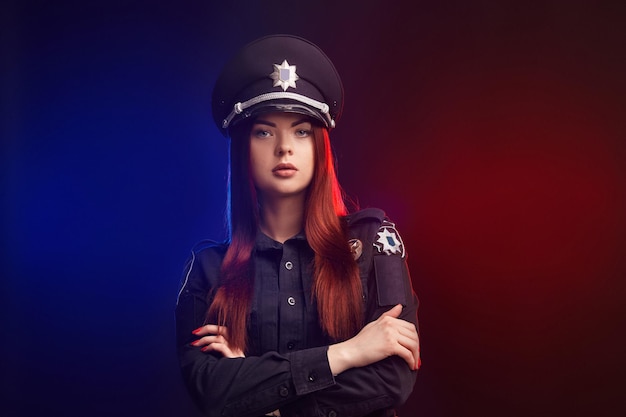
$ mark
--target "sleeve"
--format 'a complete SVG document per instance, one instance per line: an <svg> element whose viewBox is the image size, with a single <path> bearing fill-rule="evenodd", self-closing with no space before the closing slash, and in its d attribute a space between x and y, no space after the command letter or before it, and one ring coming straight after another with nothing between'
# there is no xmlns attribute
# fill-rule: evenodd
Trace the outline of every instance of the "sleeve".
<svg viewBox="0 0 626 417"><path fill-rule="evenodd" d="M405 402L413 390L417 372L410 369L404 360L396 355L368 366L350 369L335 377L336 384L308 396L281 409L281 417L300 416L310 417L319 415L332 416L367 416L377 410L392 409L400 406ZM367 284L366 313L366 322L372 322L395 305L402 304L404 307L400 318L418 326L417 316L418 300L412 288L404 246L394 224L385 220L376 233L374 240L366 243L373 248Z"/></svg>
<svg viewBox="0 0 626 417"><path fill-rule="evenodd" d="M328 364L327 355L327 347L309 349L282 355L275 352L269 352L261 356L254 356L243 358L223 358L218 354L204 353L198 348L189 344L197 338L192 334L193 330L203 325L208 304L207 295L212 287L217 284L219 268L223 254L213 247L199 252L193 252L185 267L180 291L176 307L177 348L180 367L185 384L196 405L208 416L256 417L280 408L302 396L318 391L333 385L335 381Z"/></svg>

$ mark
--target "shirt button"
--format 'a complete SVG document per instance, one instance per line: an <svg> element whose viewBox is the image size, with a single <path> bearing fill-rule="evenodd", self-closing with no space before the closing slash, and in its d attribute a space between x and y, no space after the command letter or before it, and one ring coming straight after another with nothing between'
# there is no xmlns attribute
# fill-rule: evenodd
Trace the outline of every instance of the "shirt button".
<svg viewBox="0 0 626 417"><path fill-rule="evenodd" d="M308 379L310 382L314 382L316 380L317 376L318 375L314 372L310 374L309 373Z"/></svg>
<svg viewBox="0 0 626 417"><path fill-rule="evenodd" d="M288 270L292 270L293 268L293 263L291 261L287 261L285 264L285 268Z"/></svg>
<svg viewBox="0 0 626 417"><path fill-rule="evenodd" d="M287 301L290 306L294 306L296 303L296 301L294 297L289 297L287 300Z"/></svg>
<svg viewBox="0 0 626 417"><path fill-rule="evenodd" d="M330 412L329 410L328 417L337 417L337 412L335 410L331 410Z"/></svg>
<svg viewBox="0 0 626 417"><path fill-rule="evenodd" d="M287 397L289 394L289 390L285 387L281 387L279 393L281 397Z"/></svg>
<svg viewBox="0 0 626 417"><path fill-rule="evenodd" d="M287 347L290 350L294 349L295 345L295 343L293 342L288 342Z"/></svg>

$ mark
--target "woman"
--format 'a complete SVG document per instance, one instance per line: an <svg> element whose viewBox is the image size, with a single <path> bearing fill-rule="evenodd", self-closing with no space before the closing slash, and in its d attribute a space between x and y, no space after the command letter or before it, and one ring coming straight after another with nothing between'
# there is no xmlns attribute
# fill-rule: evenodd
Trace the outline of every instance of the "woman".
<svg viewBox="0 0 626 417"><path fill-rule="evenodd" d="M217 124L230 139L229 240L223 244L204 242L195 247L186 267L176 309L179 358L183 376L193 399L207 416L394 416L394 408L402 404L411 393L420 361L417 327L417 300L411 288L402 241L393 224L376 208L347 214L335 173L328 133L340 116L343 97L341 82L333 65L318 47L301 38L281 35L262 38L244 47L224 68L213 91L213 113Z"/></svg>

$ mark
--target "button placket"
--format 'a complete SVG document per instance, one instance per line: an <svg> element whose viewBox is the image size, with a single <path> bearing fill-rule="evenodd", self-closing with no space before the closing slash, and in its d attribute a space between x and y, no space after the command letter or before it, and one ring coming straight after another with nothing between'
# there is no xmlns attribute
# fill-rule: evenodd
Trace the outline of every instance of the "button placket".
<svg viewBox="0 0 626 417"><path fill-rule="evenodd" d="M280 301L283 308L279 309L281 329L278 344L283 352L290 352L296 349L300 349L304 330L305 302L301 275L303 262L301 251L303 244L297 239L291 239L284 242L282 255L277 265L279 273L279 287Z"/></svg>

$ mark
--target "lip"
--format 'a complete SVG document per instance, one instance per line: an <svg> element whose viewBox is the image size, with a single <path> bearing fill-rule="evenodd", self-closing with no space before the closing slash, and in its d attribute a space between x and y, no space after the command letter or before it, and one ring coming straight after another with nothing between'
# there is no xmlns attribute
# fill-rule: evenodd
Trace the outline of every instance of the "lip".
<svg viewBox="0 0 626 417"><path fill-rule="evenodd" d="M272 172L275 172L281 170L293 170L297 171L297 169L293 164L289 163L280 163L272 169Z"/></svg>
<svg viewBox="0 0 626 417"><path fill-rule="evenodd" d="M277 165L272 169L273 174L280 177L290 177L294 175L298 170L297 169L293 164L289 163L281 163Z"/></svg>

